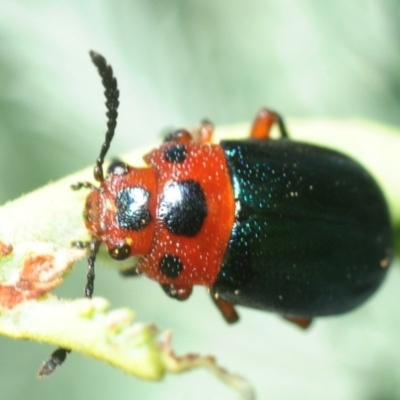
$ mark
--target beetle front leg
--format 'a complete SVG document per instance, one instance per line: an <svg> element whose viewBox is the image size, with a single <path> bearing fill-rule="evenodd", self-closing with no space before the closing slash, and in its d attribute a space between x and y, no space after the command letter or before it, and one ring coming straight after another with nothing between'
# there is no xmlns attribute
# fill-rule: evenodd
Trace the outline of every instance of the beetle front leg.
<svg viewBox="0 0 400 400"><path fill-rule="evenodd" d="M136 267L138 266L130 266L132 267L125 268L119 271L120 274L124 277L134 277L141 276L142 274L142 272Z"/></svg>
<svg viewBox="0 0 400 400"><path fill-rule="evenodd" d="M252 128L250 133L250 137L254 139L269 139L270 137L271 129L274 124L277 124L280 132L281 138L287 138L288 134L285 125L281 116L277 113L271 110L265 109L261 109L254 120Z"/></svg>
<svg viewBox="0 0 400 400"><path fill-rule="evenodd" d="M71 189L75 191L79 190L82 188L93 190L96 190L97 188L93 183L84 181L86 182L76 182L72 184L71 185Z"/></svg>

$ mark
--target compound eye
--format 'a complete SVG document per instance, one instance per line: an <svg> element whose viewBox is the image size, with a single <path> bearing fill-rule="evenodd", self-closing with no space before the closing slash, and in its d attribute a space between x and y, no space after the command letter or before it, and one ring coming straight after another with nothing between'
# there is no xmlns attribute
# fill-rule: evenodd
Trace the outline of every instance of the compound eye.
<svg viewBox="0 0 400 400"><path fill-rule="evenodd" d="M117 175L119 176L127 174L129 171L127 164L126 164L120 160L113 160L109 166L108 165L107 172L108 174Z"/></svg>
<svg viewBox="0 0 400 400"><path fill-rule="evenodd" d="M118 260L124 260L130 257L131 255L131 248L129 245L125 244L121 244L111 249L109 249L109 254L113 259Z"/></svg>

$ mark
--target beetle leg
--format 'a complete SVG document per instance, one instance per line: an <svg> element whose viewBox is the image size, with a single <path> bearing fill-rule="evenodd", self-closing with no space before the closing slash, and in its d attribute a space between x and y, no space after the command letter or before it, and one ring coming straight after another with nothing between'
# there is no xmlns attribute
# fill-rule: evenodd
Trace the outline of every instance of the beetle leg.
<svg viewBox="0 0 400 400"><path fill-rule="evenodd" d="M173 284L160 284L161 287L166 294L170 297L178 300L181 301L185 300L191 295L192 291L192 287L181 286L177 286Z"/></svg>
<svg viewBox="0 0 400 400"><path fill-rule="evenodd" d="M271 110L265 109L264 108L260 110L255 119L250 133L250 137L254 139L269 139L272 126L277 123L280 132L281 138L288 137L288 134L285 125L281 116L277 113Z"/></svg>
<svg viewBox="0 0 400 400"><path fill-rule="evenodd" d="M57 367L63 364L67 356L67 354L71 352L71 350L62 348L57 348L51 355L51 357L43 363L38 373L39 378L40 377L44 377L49 375L52 374Z"/></svg>
<svg viewBox="0 0 400 400"><path fill-rule="evenodd" d="M82 188L84 188L92 190L97 190L97 188L93 183L89 182L76 182L72 184L71 185L71 189L74 190L79 190Z"/></svg>
<svg viewBox="0 0 400 400"><path fill-rule="evenodd" d="M214 130L214 126L213 123L207 120L203 120L198 128L197 127L196 134L196 138L199 143L203 143L203 144L212 142Z"/></svg>
<svg viewBox="0 0 400 400"><path fill-rule="evenodd" d="M192 135L185 129L178 129L166 135L164 139L164 143L168 142L187 143L192 141L193 139Z"/></svg>
<svg viewBox="0 0 400 400"><path fill-rule="evenodd" d="M283 316L284 319L295 324L299 327L303 329L307 329L310 325L312 321L312 318L302 317Z"/></svg>
<svg viewBox="0 0 400 400"><path fill-rule="evenodd" d="M87 249L89 247L90 243L90 241L72 241L71 244L71 246L76 248L79 249Z"/></svg>
<svg viewBox="0 0 400 400"><path fill-rule="evenodd" d="M217 295L211 293L211 297L214 303L218 309L220 311L226 322L230 324L238 321L239 320L239 316L235 309L233 304L225 300L224 300Z"/></svg>
<svg viewBox="0 0 400 400"><path fill-rule="evenodd" d="M136 267L138 266L133 266L120 270L119 272L122 276L127 277L134 277L141 276L142 274L142 272Z"/></svg>
<svg viewBox="0 0 400 400"><path fill-rule="evenodd" d="M194 140L199 143L211 143L213 138L214 126L211 122L207 120L203 120L197 128L192 131L193 135L188 131L184 129L179 129L170 133L166 135L164 139L164 143L167 142L188 143Z"/></svg>

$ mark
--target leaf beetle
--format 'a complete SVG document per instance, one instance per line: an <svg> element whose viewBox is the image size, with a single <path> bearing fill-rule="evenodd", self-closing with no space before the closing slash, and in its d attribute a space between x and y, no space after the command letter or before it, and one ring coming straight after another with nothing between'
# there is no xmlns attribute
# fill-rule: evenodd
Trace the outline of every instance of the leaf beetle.
<svg viewBox="0 0 400 400"><path fill-rule="evenodd" d="M213 125L205 120L193 134L182 128L167 136L163 144L143 157L147 167L137 168L118 161L111 163L104 177L103 164L115 131L119 101L117 82L103 55L91 51L90 56L100 75L105 89L108 123L106 136L94 169L94 177L100 186L87 182L76 183L73 189L90 188L84 211L84 221L92 239L89 243L75 243L89 248L87 282L84 295L90 298L93 292L95 259L100 245L105 244L111 257L118 260L140 255L139 262L124 275L143 274L158 282L167 295L178 300L187 300L195 284L208 287L212 298L228 323L238 320L235 305L275 312L302 327L307 327L314 317L345 313L360 305L377 290L385 276L394 254L394 234L387 205L380 188L368 172L354 160L336 151L310 144L290 140L282 118L275 112L263 108L256 117L249 138L245 140L224 140L217 144L212 143ZM50 372L65 359L67 349L57 349L47 363ZM278 125L280 139L270 139L272 125Z"/></svg>
<svg viewBox="0 0 400 400"><path fill-rule="evenodd" d="M112 258L120 260L139 255L140 259L131 272L143 274L158 282L169 296L179 300L188 299L195 284L208 287L212 297L229 323L237 319L233 304L275 312L290 318L310 319L317 316L345 313L364 302L379 286L385 275L393 255L394 239L388 208L380 188L368 172L358 163L339 152L313 145L290 140L282 119L277 113L264 109L257 115L248 140L225 140L212 145L213 125L205 120L194 134L183 129L168 135L163 144L144 156L147 167L136 168L119 161L111 163L104 178L102 165L115 130L118 104L118 88L112 70L101 55L91 51L91 57L103 79L108 110L108 132L94 171L94 177L100 184L99 188L87 183L76 184L76 189L83 186L91 188L84 211L85 224L91 235L88 283L85 296L91 297L93 289L92 271L99 245L104 242ZM278 125L281 139L270 139L270 131L274 123Z"/></svg>

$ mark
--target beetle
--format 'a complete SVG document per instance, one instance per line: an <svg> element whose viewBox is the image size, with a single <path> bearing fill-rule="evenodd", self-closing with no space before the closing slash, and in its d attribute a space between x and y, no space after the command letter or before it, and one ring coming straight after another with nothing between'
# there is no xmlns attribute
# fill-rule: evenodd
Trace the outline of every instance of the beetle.
<svg viewBox="0 0 400 400"><path fill-rule="evenodd" d="M235 322L238 318L235 305L275 312L303 327L307 327L313 317L345 313L360 305L376 291L386 274L394 253L394 236L387 205L381 190L371 176L359 163L339 152L311 144L290 140L282 118L275 112L263 108L256 117L248 140L224 140L216 144L212 143L213 125L205 120L195 132L181 129L171 133L160 146L144 156L145 167L137 168L118 161L111 162L104 177L103 162L115 132L119 93L112 69L101 54L90 52L91 58L102 78L107 100L108 130L94 169L94 179L100 183L98 187L88 182L77 183L73 189L90 188L84 211L84 221L92 239L89 243L88 271L85 295L91 298L93 291L95 259L100 245L105 244L112 259L121 260L140 255L139 261L125 275L143 274L158 282L169 296L178 300L187 300L194 285L207 286L213 300L228 322ZM280 139L272 139L269 134L273 125L278 125Z"/></svg>

